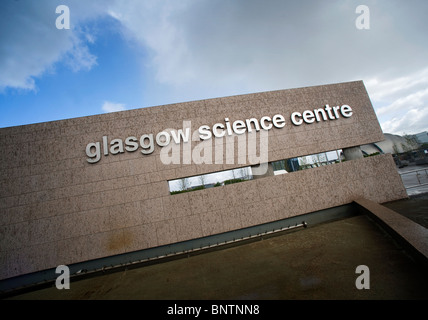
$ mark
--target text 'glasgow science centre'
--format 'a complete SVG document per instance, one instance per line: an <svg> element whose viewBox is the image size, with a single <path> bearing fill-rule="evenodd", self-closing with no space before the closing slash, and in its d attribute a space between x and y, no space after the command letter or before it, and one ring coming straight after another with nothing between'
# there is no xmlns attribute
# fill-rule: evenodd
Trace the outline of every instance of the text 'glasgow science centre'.
<svg viewBox="0 0 428 320"><path fill-rule="evenodd" d="M114 155L126 152L134 152L141 148L141 154L148 155L154 152L155 143L160 147L164 147L170 144L171 139L177 144L184 142L188 142L190 137L190 127L184 129L163 131L155 135L151 133L141 135L139 139L134 136L127 137L124 141L118 137L109 142L107 135L102 137L102 142L92 142L86 145L86 149L87 161L92 164L100 161L102 153L106 157L110 154ZM200 126L198 130L200 140L207 140L213 137L217 138L221 138L227 135L230 136L234 134L240 135L249 132L264 130L269 131L274 127L279 129L284 127L286 123L284 116L280 114L271 116L264 116L259 119L252 118L230 122L229 118L225 118L223 123L217 123L212 126L204 125ZM324 108L303 111L302 113L298 112L293 112L290 117L291 123L296 126L300 126L304 123L309 124L316 122L326 121L339 119L340 117L349 118L353 115L352 108L348 105L331 107L325 104Z"/></svg>

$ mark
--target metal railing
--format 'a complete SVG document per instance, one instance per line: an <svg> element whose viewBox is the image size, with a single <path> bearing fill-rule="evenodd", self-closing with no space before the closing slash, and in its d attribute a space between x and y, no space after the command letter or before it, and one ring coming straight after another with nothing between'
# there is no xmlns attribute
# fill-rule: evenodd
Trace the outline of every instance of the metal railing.
<svg viewBox="0 0 428 320"><path fill-rule="evenodd" d="M427 177L427 181L428 181L428 168L422 168L424 169L419 169L405 172L401 173L399 173L403 181L403 175L411 174L415 174L416 177L418 181L418 184L416 185L406 186L405 184L405 188L408 189L417 187L424 186L428 185L428 182L423 182L422 183L420 177L424 175L419 173L422 172L424 172L426 177ZM403 182L404 184L404 181Z"/></svg>

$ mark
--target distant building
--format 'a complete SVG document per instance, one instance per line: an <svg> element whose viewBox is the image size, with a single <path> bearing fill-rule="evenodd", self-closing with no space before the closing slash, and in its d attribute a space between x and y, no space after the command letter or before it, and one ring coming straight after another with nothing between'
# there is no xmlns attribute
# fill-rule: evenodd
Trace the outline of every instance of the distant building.
<svg viewBox="0 0 428 320"><path fill-rule="evenodd" d="M426 131L419 133L414 135L417 140L420 144L427 143L428 143L428 132Z"/></svg>
<svg viewBox="0 0 428 320"><path fill-rule="evenodd" d="M368 144L361 146L361 149L364 154L368 155L376 153L389 153L393 154L402 153L415 150L420 146L413 140L402 136L385 133L384 132L385 140L379 142Z"/></svg>

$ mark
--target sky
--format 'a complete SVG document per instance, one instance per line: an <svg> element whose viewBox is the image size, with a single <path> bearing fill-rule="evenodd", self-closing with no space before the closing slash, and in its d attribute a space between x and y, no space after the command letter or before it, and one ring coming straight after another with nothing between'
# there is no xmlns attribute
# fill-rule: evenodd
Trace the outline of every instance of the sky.
<svg viewBox="0 0 428 320"><path fill-rule="evenodd" d="M159 105L251 93L359 80L363 80L384 133L413 134L428 130L428 2L424 0L325 0L286 1L281 0L106 0L0 0L0 127L5 127L57 120ZM60 4L69 8L69 29L57 28L57 20L64 25L64 11L55 11ZM364 29L358 28L356 22L361 20L363 12L355 9L363 3L369 11L365 11Z"/></svg>

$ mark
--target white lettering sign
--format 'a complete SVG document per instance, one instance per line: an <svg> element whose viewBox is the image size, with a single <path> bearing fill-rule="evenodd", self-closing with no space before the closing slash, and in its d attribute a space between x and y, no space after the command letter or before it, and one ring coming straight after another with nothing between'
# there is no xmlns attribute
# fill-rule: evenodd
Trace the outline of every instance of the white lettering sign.
<svg viewBox="0 0 428 320"><path fill-rule="evenodd" d="M184 127L178 130L171 129L167 129L156 134L150 133L144 134L139 137L133 136L128 137L124 140L117 138L110 140L108 136L103 136L101 142L92 142L87 144L86 148L87 162L93 164L101 161L101 155L107 156L110 154L115 155L127 152L134 152L141 148L141 154L148 155L153 153L157 144L160 148L169 146L172 140L175 144L188 143L190 139L195 141L194 136L190 137L191 133L190 122L186 121ZM200 126L196 132L199 141L204 141L213 138L220 138L237 135L239 136L247 132L249 133L266 132L274 128L281 129L286 125L286 121L283 115L279 114L271 116L263 116L259 119L253 118L242 120L236 120L232 122L226 117L222 123L215 123L213 126L205 125ZM293 112L290 117L291 123L296 126L300 126L304 123L308 124L319 122L339 119L340 117L347 118L351 117L353 113L352 108L348 105L331 107L327 104L322 108L310 110L306 110L302 112ZM198 147L203 148L204 144Z"/></svg>

